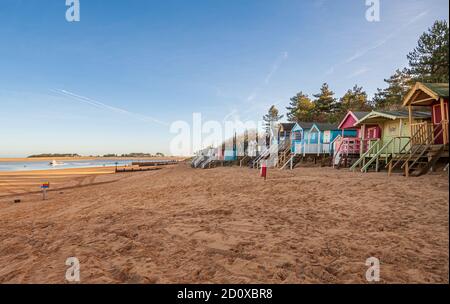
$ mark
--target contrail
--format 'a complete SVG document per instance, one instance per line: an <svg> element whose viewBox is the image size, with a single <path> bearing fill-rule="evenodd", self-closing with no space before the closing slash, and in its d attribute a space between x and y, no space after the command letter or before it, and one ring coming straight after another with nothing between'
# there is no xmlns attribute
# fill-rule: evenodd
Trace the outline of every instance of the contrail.
<svg viewBox="0 0 450 304"><path fill-rule="evenodd" d="M51 91L64 96L83 103L96 107L100 109L111 111L120 114L128 115L145 122L151 122L166 126L169 126L169 124L149 116L142 115L137 113L131 112L127 110L112 106L90 98L73 93L65 90L57 89L51 89Z"/></svg>

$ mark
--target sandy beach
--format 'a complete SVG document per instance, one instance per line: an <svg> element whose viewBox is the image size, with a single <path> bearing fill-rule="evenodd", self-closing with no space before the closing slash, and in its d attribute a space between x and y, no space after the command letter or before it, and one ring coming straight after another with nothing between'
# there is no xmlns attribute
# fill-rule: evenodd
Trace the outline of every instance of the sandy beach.
<svg viewBox="0 0 450 304"><path fill-rule="evenodd" d="M398 175L388 178L384 173L362 174L328 168L298 168L291 172L269 171L269 179L265 182L258 177L257 171L241 168L219 168L208 170L195 170L182 163L174 167L152 172L65 176L64 182L87 185L51 192L47 201L42 201L40 194L27 194L0 198L0 283L65 283L66 258L77 257L81 264L81 283L365 283L366 259L373 256L381 260L381 283L448 283L448 176L439 174L407 179ZM18 205L12 202L16 197L22 200Z"/></svg>

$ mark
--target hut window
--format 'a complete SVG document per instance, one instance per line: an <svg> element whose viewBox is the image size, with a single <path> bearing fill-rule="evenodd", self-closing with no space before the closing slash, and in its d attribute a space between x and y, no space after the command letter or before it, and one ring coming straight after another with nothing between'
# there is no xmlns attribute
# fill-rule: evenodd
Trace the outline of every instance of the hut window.
<svg viewBox="0 0 450 304"><path fill-rule="evenodd" d="M389 130L391 133L395 133L397 129L396 126L391 126L390 125Z"/></svg>
<svg viewBox="0 0 450 304"><path fill-rule="evenodd" d="M302 140L302 133L298 131L294 132L293 133L293 139L296 140Z"/></svg>

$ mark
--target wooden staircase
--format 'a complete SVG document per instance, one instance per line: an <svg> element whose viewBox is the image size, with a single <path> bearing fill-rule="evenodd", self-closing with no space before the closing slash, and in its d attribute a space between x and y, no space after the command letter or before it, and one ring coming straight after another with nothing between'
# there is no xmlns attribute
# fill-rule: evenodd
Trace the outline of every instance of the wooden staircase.
<svg viewBox="0 0 450 304"><path fill-rule="evenodd" d="M290 143L286 143L286 145L280 150L278 158L278 163L277 167L280 168L282 168L286 162L290 160L291 156L291 147Z"/></svg>
<svg viewBox="0 0 450 304"><path fill-rule="evenodd" d="M441 144L439 145L415 145L412 154L411 152L406 160L402 160L403 164L400 169L404 169L405 176L419 176L428 173L436 164L438 160L446 154L448 158L448 145ZM392 174L393 167L389 167L389 175Z"/></svg>
<svg viewBox="0 0 450 304"><path fill-rule="evenodd" d="M295 168L295 166L299 164L302 160L304 158L303 155L297 154L291 154L289 158L287 160L280 168L280 170L283 170L287 168L291 170Z"/></svg>
<svg viewBox="0 0 450 304"><path fill-rule="evenodd" d="M404 169L404 176L419 176L428 173L436 164L441 157L448 157L448 144L434 144L434 139L442 135L446 122L444 121L430 129L432 130L424 133L425 130L419 128L411 138L409 143L401 154L395 155L386 166L388 169L388 175L391 175L394 169L401 164L401 169Z"/></svg>

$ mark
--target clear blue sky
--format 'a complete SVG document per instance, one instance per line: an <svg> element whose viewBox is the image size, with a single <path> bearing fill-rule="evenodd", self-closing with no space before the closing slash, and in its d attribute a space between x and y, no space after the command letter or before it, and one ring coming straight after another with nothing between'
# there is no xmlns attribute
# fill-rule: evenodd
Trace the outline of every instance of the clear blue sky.
<svg viewBox="0 0 450 304"><path fill-rule="evenodd" d="M406 54L415 47L419 36L438 19L448 19L449 0L381 0L381 22L368 23L365 18L365 0L332 1L328 0L299 1L295 0L164 0L81 0L81 22L69 23L65 20L65 0L2 0L0 7L0 156L24 156L35 153L60 152L73 152L87 155L92 154L138 152L168 152L168 143L172 137L166 124L178 120L191 121L192 112L201 112L205 120L223 120L225 116L238 116L243 120L260 118L271 104L277 104L283 112L291 97L301 90L309 94L316 93L323 82L328 82L339 97L356 83L363 86L371 96L397 68L407 66Z"/></svg>

